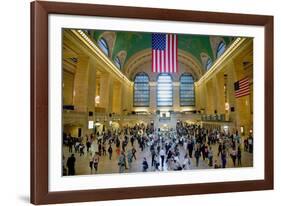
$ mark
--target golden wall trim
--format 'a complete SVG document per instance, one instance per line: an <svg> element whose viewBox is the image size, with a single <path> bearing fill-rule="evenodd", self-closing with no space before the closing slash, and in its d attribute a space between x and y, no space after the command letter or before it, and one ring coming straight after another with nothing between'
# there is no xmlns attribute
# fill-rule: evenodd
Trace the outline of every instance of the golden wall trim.
<svg viewBox="0 0 281 206"><path fill-rule="evenodd" d="M216 74L223 69L226 64L230 61L237 55L247 46L251 43L252 43L252 39L242 38L237 38L222 55L217 59L209 70L196 82L195 81L195 86L198 86L208 81Z"/></svg>
<svg viewBox="0 0 281 206"><path fill-rule="evenodd" d="M123 74L105 54L99 49L98 45L91 40L83 31L79 30L71 30L72 34L74 34L75 37L82 42L83 42L83 45L87 47L88 51L92 51L87 53L93 56L100 62L102 62L102 64L100 64L106 71L114 75L120 82L124 82L130 86L132 85L132 82Z"/></svg>

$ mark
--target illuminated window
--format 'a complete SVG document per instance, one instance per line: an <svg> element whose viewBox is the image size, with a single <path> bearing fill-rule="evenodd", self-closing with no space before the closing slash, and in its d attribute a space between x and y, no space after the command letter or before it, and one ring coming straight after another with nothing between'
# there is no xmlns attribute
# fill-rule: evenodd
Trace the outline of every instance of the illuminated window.
<svg viewBox="0 0 281 206"><path fill-rule="evenodd" d="M217 48L216 57L219 58L224 52L226 48L226 46L224 42L222 41L221 41L218 46Z"/></svg>
<svg viewBox="0 0 281 206"><path fill-rule="evenodd" d="M114 62L117 67L117 68L121 69L121 63L120 59L116 56L114 60Z"/></svg>
<svg viewBox="0 0 281 206"><path fill-rule="evenodd" d="M172 79L170 75L168 74L161 74L158 76L157 85L157 106L173 106L173 92Z"/></svg>
<svg viewBox="0 0 281 206"><path fill-rule="evenodd" d="M149 105L149 93L150 95L149 86L149 78L147 74L144 73L140 73L135 76L134 85L134 106L137 107L148 107Z"/></svg>
<svg viewBox="0 0 281 206"><path fill-rule="evenodd" d="M104 40L106 39L100 38L98 41L98 45L103 52L108 56L109 56L109 49L106 41Z"/></svg>
<svg viewBox="0 0 281 206"><path fill-rule="evenodd" d="M183 74L180 78L180 105L183 106L194 106L195 104L194 86L194 80L192 76L193 75L187 74Z"/></svg>
<svg viewBox="0 0 281 206"><path fill-rule="evenodd" d="M210 69L212 65L212 61L210 57L209 57L206 63L206 67L205 65L206 70L209 70Z"/></svg>

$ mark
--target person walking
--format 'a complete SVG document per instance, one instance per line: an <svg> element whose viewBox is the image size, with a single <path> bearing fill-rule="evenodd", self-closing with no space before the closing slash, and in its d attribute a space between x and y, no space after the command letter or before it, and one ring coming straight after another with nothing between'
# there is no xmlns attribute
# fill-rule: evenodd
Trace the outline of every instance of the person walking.
<svg viewBox="0 0 281 206"><path fill-rule="evenodd" d="M93 158L93 164L95 171L96 174L98 170L99 158L99 154L96 152Z"/></svg>
<svg viewBox="0 0 281 206"><path fill-rule="evenodd" d="M225 168L226 166L226 161L227 163L226 158L226 151L224 150L222 150L221 154L222 168Z"/></svg>
<svg viewBox="0 0 281 206"><path fill-rule="evenodd" d="M113 151L111 144L110 144L108 149L109 159L111 160L112 159L112 155Z"/></svg>
<svg viewBox="0 0 281 206"><path fill-rule="evenodd" d="M118 162L119 169L119 173L124 173L126 165L126 158L124 152L125 151L122 151L119 157Z"/></svg>
<svg viewBox="0 0 281 206"><path fill-rule="evenodd" d="M235 148L234 149L233 147L230 155L232 159L233 163L234 168L236 165L236 158L237 156Z"/></svg>
<svg viewBox="0 0 281 206"><path fill-rule="evenodd" d="M76 159L73 153L68 159L67 161L68 173L69 176L74 175L75 175L75 165Z"/></svg>
<svg viewBox="0 0 281 206"><path fill-rule="evenodd" d="M196 159L196 167L200 166L199 165L200 152L199 148L197 148L194 154L194 155Z"/></svg>
<svg viewBox="0 0 281 206"><path fill-rule="evenodd" d="M188 140L188 142L187 149L188 147L189 158L192 158L193 146L192 140Z"/></svg>
<svg viewBox="0 0 281 206"><path fill-rule="evenodd" d="M134 146L133 145L132 150L133 157L136 161L136 150Z"/></svg>
<svg viewBox="0 0 281 206"><path fill-rule="evenodd" d="M132 150L128 150L127 155L128 164L128 168L131 169L131 167L133 159L133 155Z"/></svg>
<svg viewBox="0 0 281 206"><path fill-rule="evenodd" d="M93 171L93 159L91 155L89 162L90 172L92 175Z"/></svg>
<svg viewBox="0 0 281 206"><path fill-rule="evenodd" d="M208 166L209 164L209 167L212 167L213 165L213 154L212 147L209 147L208 156L209 162Z"/></svg>
<svg viewBox="0 0 281 206"><path fill-rule="evenodd" d="M91 143L89 139L88 139L86 143L87 151L88 154L89 152L89 150L91 146Z"/></svg>
<svg viewBox="0 0 281 206"><path fill-rule="evenodd" d="M162 147L159 153L161 160L161 166L163 169L164 165L165 152L163 148Z"/></svg>
<svg viewBox="0 0 281 206"><path fill-rule="evenodd" d="M143 167L143 172L147 172L148 167L148 163L145 157L144 158L142 163Z"/></svg>
<svg viewBox="0 0 281 206"><path fill-rule="evenodd" d="M73 143L74 145L73 138L71 137L69 137L68 141L69 153L72 153L73 149Z"/></svg>
<svg viewBox="0 0 281 206"><path fill-rule="evenodd" d="M151 150L152 161L151 162L151 166L154 166L156 154L155 150L153 150L155 149Z"/></svg>
<svg viewBox="0 0 281 206"><path fill-rule="evenodd" d="M182 163L182 167L185 171L186 170L191 168L189 167L191 163L189 157L188 159L188 155L187 153L184 157L183 164Z"/></svg>
<svg viewBox="0 0 281 206"><path fill-rule="evenodd" d="M242 160L241 162L242 157L242 153L240 145L238 148L237 155L238 162L238 166L242 166Z"/></svg>

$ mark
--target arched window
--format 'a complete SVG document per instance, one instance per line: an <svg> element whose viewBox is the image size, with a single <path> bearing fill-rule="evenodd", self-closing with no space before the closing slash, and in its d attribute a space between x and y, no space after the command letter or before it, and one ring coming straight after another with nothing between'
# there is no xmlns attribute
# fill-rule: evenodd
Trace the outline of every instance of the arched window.
<svg viewBox="0 0 281 206"><path fill-rule="evenodd" d="M193 75L187 74L183 74L180 78L180 105L183 106L194 106L195 104L194 86L194 80L192 76Z"/></svg>
<svg viewBox="0 0 281 206"><path fill-rule="evenodd" d="M163 73L158 76L157 85L157 106L173 106L173 92L172 79L170 75L165 73Z"/></svg>
<svg viewBox="0 0 281 206"><path fill-rule="evenodd" d="M135 76L134 85L134 107L148 107L149 105L149 97L150 93L149 86L149 78L147 74L143 73L140 73Z"/></svg>
<svg viewBox="0 0 281 206"><path fill-rule="evenodd" d="M114 59L114 62L117 67L117 68L121 69L121 63L120 59L116 56Z"/></svg>
<svg viewBox="0 0 281 206"><path fill-rule="evenodd" d="M109 56L109 48L107 43L104 38L100 38L98 41L98 45L103 52L108 56Z"/></svg>
<svg viewBox="0 0 281 206"><path fill-rule="evenodd" d="M226 44L222 41L221 41L218 46L217 48L216 57L219 58L224 52L226 48Z"/></svg>
<svg viewBox="0 0 281 206"><path fill-rule="evenodd" d="M207 70L209 70L210 69L212 65L212 61L210 57L209 57L206 63L205 68Z"/></svg>

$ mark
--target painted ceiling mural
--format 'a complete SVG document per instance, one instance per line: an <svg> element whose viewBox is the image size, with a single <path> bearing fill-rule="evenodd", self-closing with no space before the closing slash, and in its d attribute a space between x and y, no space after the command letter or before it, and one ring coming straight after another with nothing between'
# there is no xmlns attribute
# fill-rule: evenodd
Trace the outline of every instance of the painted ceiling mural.
<svg viewBox="0 0 281 206"><path fill-rule="evenodd" d="M108 31L94 30L87 30L89 35L97 42L101 37L112 43L108 41L109 45L113 45L113 48L110 48L111 53L110 56L113 61L119 53L126 53L125 59L123 55L122 64L125 65L128 60L135 54L145 49L151 48L151 43L152 39L151 37L151 33L139 32L111 31L110 33L114 33L115 35L109 39L104 38L104 34L109 33ZM196 58L202 65L204 68L206 60L202 59L202 53L208 58L209 56L213 63L216 59L216 48L213 48L219 45L214 45L214 39L221 39L225 44L227 48L235 38L226 36L214 36L196 35L182 34L178 34L178 48L190 54Z"/></svg>

